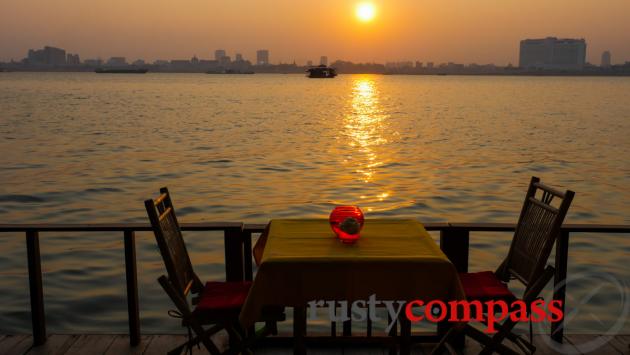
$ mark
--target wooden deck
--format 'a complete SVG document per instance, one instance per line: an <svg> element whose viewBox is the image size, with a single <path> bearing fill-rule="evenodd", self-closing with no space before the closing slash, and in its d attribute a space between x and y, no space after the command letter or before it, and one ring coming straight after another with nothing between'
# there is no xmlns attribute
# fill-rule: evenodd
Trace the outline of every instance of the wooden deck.
<svg viewBox="0 0 630 355"><path fill-rule="evenodd" d="M123 354L138 354L147 355L162 354L185 341L186 335L143 335L139 346L132 348L129 344L129 336L125 335L53 335L49 336L45 344L34 348L31 335L0 335L0 354L9 355L29 354L72 355L79 354L83 355L102 354L112 355ZM559 352L546 346L545 335L535 335L535 342L538 349L536 354L630 354L630 335L618 335L614 337L603 338L597 335L565 335L564 348ZM308 349L308 354L325 354L342 355L351 354L382 355L388 354L388 349L375 347L364 348L354 347L340 347L338 348L320 348ZM266 348L256 350L255 354L292 354L292 348ZM605 340L604 345L589 352L580 350L584 344L598 339ZM464 354L476 354L480 348L472 341L468 341ZM414 347L412 354L429 354L432 345ZM195 348L194 354L208 354L203 348L199 350Z"/></svg>

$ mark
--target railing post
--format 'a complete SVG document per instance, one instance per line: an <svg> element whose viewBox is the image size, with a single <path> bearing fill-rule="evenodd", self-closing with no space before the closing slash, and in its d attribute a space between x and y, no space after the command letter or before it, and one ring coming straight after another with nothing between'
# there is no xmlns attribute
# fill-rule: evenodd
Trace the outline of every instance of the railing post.
<svg viewBox="0 0 630 355"><path fill-rule="evenodd" d="M465 229L461 229L450 227L440 230L440 248L454 265L459 273L468 272L469 250L469 230ZM447 321L438 323L438 336L443 337L451 327L451 324ZM465 336L461 335L452 341L459 348L463 348L465 345Z"/></svg>
<svg viewBox="0 0 630 355"><path fill-rule="evenodd" d="M554 288L553 299L561 302L560 308L565 315L566 287L566 280L568 265L569 231L561 230L560 234L556 242L555 270L554 281ZM553 340L559 343L563 343L564 323L564 317L557 322L552 322L551 327L551 336Z"/></svg>
<svg viewBox="0 0 630 355"><path fill-rule="evenodd" d="M244 279L247 281L253 281L253 268L252 237L252 232L243 230L242 235L243 245L244 267Z"/></svg>
<svg viewBox="0 0 630 355"><path fill-rule="evenodd" d="M135 245L135 232L132 230L124 230L124 237L125 260L127 293L128 315L130 342L130 346L137 346L140 341L140 329L139 306L138 296L137 277L136 250Z"/></svg>
<svg viewBox="0 0 630 355"><path fill-rule="evenodd" d="M242 226L237 228L229 228L225 229L224 234L225 261L226 277L226 281L244 281L244 269L243 246L243 239L242 235L243 231Z"/></svg>
<svg viewBox="0 0 630 355"><path fill-rule="evenodd" d="M458 272L468 272L469 246L469 231L465 229L460 229L449 227L448 228L442 229L440 233L440 247L441 249L455 266Z"/></svg>
<svg viewBox="0 0 630 355"><path fill-rule="evenodd" d="M43 290L41 266L40 248L39 243L39 234L36 230L31 230L26 232L27 251L29 279L30 294L32 325L34 345L43 345L46 341L46 331L43 296Z"/></svg>

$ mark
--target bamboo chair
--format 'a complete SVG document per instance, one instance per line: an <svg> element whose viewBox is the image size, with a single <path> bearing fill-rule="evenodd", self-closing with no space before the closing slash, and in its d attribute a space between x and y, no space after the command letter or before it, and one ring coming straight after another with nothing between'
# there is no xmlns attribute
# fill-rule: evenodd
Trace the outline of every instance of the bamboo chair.
<svg viewBox="0 0 630 355"><path fill-rule="evenodd" d="M489 271L473 273L460 273L460 279L468 301L478 300L482 303L491 300L503 300L509 304L518 299L507 287L507 283L513 280L520 282L526 287L521 300L528 305L540 298L539 294L555 273L554 267L546 265L553 246L574 196L574 192L569 190L562 192L541 183L539 178L532 177L525 199L513 239L507 256L495 272ZM532 342L532 327L530 321L530 334L529 341L511 332L517 323L509 317L501 324L497 325L498 332L490 336L469 324L453 326L447 333L431 354L441 354L446 347L452 353L456 352L450 343L463 333L485 346L479 354L491 354L495 351L506 354L519 354L501 343L507 338L525 353L534 353L536 349ZM555 197L562 199L558 208L550 204ZM538 190L542 195L536 198Z"/></svg>
<svg viewBox="0 0 630 355"><path fill-rule="evenodd" d="M186 247L170 196L167 188L161 188L159 198L146 200L145 205L168 275L159 276L158 281L177 308L177 311L169 311L169 315L182 319L182 325L188 328L189 340L169 352L169 355L179 354L185 349L192 353L192 346L202 343L212 355L222 354L210 337L224 329L229 333L230 348L224 354L235 354L249 349L255 339L271 334L277 334L276 321L284 320L284 313L278 312L267 314L265 327L255 334L243 330L239 323L238 318L242 306L247 296L251 285L251 281L231 282L208 282L204 285L194 271ZM190 294L196 295L192 300L192 309L187 298ZM204 325L213 325L208 329L204 329Z"/></svg>

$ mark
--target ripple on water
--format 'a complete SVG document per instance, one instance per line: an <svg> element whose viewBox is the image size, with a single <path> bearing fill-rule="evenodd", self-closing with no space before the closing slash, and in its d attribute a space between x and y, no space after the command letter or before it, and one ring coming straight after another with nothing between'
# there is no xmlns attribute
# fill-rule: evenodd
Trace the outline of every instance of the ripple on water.
<svg viewBox="0 0 630 355"><path fill-rule="evenodd" d="M628 118L630 81L583 78L537 78L535 83L527 78L448 78L380 76L342 76L328 83L313 82L298 76L262 75L235 81L230 78L202 78L191 75L155 75L121 79L78 73L43 73L37 76L17 73L0 82L0 106L6 119L0 122L0 151L5 152L1 166L0 223L57 222L62 223L147 222L142 200L155 196L160 186L169 185L183 222L231 220L262 224L272 218L326 217L335 204L360 204L367 216L416 218L423 222L516 222L528 180L534 174L553 185L570 188L578 192L568 217L570 223L630 223L627 202L630 198L628 161L630 122ZM65 332L84 330L124 332L126 327L122 233L43 233L41 238L47 313L50 329ZM0 311L0 331L30 331L23 235L18 238L0 238L0 271ZM179 325L164 313L172 306L155 279L165 271L152 234L138 232L137 245L143 329L155 332L179 331ZM630 249L628 238L572 233L569 272L610 272L621 279L630 280L630 271L623 267ZM222 233L186 233L185 237L196 265L205 280L224 278ZM470 270L495 269L507 253L512 233L471 233ZM571 323L570 331L594 325L586 317ZM591 288L589 284L575 284L569 292L577 297ZM606 306L598 306L602 320L616 316ZM75 315L74 303L79 302L86 314ZM543 84L552 84L554 94L537 88ZM615 300L598 298L597 305Z"/></svg>
<svg viewBox="0 0 630 355"><path fill-rule="evenodd" d="M28 203L41 203L46 202L44 198L32 195L23 195L10 194L6 195L0 195L0 202L7 202Z"/></svg>

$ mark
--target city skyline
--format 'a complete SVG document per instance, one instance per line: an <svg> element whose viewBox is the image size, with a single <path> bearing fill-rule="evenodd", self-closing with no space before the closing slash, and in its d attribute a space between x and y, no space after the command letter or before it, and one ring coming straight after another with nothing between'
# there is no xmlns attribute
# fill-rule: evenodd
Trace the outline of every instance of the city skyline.
<svg viewBox="0 0 630 355"><path fill-rule="evenodd" d="M195 55L188 59L178 58L147 60L143 58L128 58L124 56L89 58L82 57L79 53L72 53L64 49L46 45L39 49L29 49L26 56L19 60L13 60L9 63L18 63L26 65L54 65L71 66L86 65L90 66L161 65L186 62L194 64L211 65L227 67L235 63L242 63L248 66L258 66L291 64L301 66L328 65L328 56L322 55L318 61L309 59L302 63L274 62L270 60L270 49L257 49L255 57L251 59L246 57L240 52L234 52L232 57L225 49L214 49L209 59ZM613 65L628 65L629 61L613 62L610 50L602 51L599 64L586 61L587 52L587 42L583 39L548 37L536 39L528 38L520 41L519 58L517 64L509 63L506 67L518 67L525 68L582 70L585 65L596 66L607 68ZM439 62L416 60L396 60L382 63L368 62L363 64L382 64L386 67L415 66L427 62L430 66L444 64L496 66L502 66L495 63L458 63L451 61ZM352 62L338 58L332 61L341 62ZM556 50L552 47L560 45Z"/></svg>
<svg viewBox="0 0 630 355"><path fill-rule="evenodd" d="M524 38L543 38L549 36L589 39L589 50L586 60L591 63L599 63L602 51L609 50L613 53L613 64L630 60L630 24L624 17L630 10L628 1L610 0L605 5L593 0L583 0L579 4L565 0L551 2L540 0L499 4L485 0L472 3L460 0L414 2L410 0L373 1L377 10L373 20L367 23L355 19L354 11L357 1L322 1L310 4L308 11L301 5L285 0L262 3L245 0L223 3L186 0L175 5L137 0L132 2L112 1L85 4L77 0L61 0L54 3L35 4L34 0L5 3L0 18L0 61L20 60L26 51L46 44L81 53L83 58L106 58L118 56L149 61L191 57L212 58L213 48L221 48L230 53L240 53L251 61L256 59L256 50L265 48L273 52L271 63L317 62L321 55L357 62L381 62L407 60L442 62L518 64L518 41Z"/></svg>

